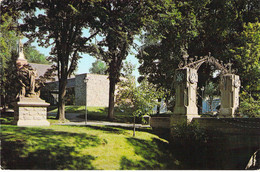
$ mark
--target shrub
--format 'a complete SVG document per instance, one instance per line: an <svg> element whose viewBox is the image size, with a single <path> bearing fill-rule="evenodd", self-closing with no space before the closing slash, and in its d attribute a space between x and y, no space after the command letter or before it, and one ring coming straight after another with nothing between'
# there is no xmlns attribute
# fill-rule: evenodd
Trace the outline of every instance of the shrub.
<svg viewBox="0 0 260 172"><path fill-rule="evenodd" d="M171 150L179 161L181 166L186 169L209 169L214 168L216 164L211 159L216 156L215 152L219 148L216 143L219 142L215 139L220 135L216 132L212 133L201 127L200 127L198 123L188 123L184 122L173 127L173 132L170 140Z"/></svg>
<svg viewBox="0 0 260 172"><path fill-rule="evenodd" d="M256 117L260 117L260 103L259 101L255 101L253 98L253 97L250 96L244 92L241 93L241 98L239 110L240 114L245 117L252 117L252 118Z"/></svg>

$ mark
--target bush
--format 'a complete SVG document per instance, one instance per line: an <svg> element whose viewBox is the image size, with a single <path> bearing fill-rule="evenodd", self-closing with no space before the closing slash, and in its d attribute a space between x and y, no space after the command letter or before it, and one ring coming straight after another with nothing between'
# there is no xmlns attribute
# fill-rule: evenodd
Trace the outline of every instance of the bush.
<svg viewBox="0 0 260 172"><path fill-rule="evenodd" d="M241 99L240 103L239 112L242 116L246 117L250 117L252 118L256 117L260 117L260 102L254 100L254 99L244 92L241 95Z"/></svg>
<svg viewBox="0 0 260 172"><path fill-rule="evenodd" d="M216 157L220 156L219 150L222 147L218 146L219 140L216 138L220 138L221 141L224 145L224 140L222 140L219 133L215 131L209 131L201 127L200 127L198 123L188 123L184 122L173 127L173 132L170 141L171 146L171 150L179 161L180 165L185 169L219 169L216 167L218 163Z"/></svg>

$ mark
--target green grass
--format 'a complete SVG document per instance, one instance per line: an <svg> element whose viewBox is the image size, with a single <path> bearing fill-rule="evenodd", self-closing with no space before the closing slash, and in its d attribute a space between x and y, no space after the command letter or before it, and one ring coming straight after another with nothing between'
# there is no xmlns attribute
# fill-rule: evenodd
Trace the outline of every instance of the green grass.
<svg viewBox="0 0 260 172"><path fill-rule="evenodd" d="M136 131L136 137L131 136L133 131L116 127L94 126L89 127L81 126L64 126L52 125L48 127L19 127L12 125L1 125L1 164L2 168L9 169L54 169L61 170L65 169L76 170L85 170L92 169L101 170L138 169L136 170L153 169L178 169L177 161L172 157L167 148L168 146L168 142L151 133L144 131Z"/></svg>
<svg viewBox="0 0 260 172"><path fill-rule="evenodd" d="M99 120L106 121L107 119L108 108L104 107L87 107L88 119L91 120ZM124 111L122 112L119 108L115 107L115 111L114 116L115 117L113 121L116 122L132 123L133 121L133 119L132 112L128 111ZM65 107L65 112L68 113L78 113L80 118L84 119L85 117L85 106L76 106L70 105ZM57 108L54 109L48 112L54 113L57 113ZM139 117L137 120L137 123L141 123L141 119Z"/></svg>

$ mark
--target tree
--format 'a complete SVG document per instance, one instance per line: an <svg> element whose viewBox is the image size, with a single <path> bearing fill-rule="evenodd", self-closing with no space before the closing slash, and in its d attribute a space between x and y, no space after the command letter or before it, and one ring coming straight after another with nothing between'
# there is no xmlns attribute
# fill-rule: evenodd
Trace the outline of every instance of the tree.
<svg viewBox="0 0 260 172"><path fill-rule="evenodd" d="M139 86L136 86L135 80L133 76L128 75L125 80L120 81L118 85L118 91L116 97L116 105L121 109L129 112L130 110L133 112L132 114L134 118L134 131L133 136L135 136L135 118L138 117L145 115L149 115L153 113L153 109L155 106L159 106L161 104L157 100L164 97L165 93L162 89L158 89L156 86L151 83L149 83L147 79L143 79Z"/></svg>
<svg viewBox="0 0 260 172"><path fill-rule="evenodd" d="M25 56L29 63L34 63L45 64L49 64L48 60L47 62L47 57L46 57L37 50L35 46L27 45L25 45L24 48L24 52Z"/></svg>
<svg viewBox="0 0 260 172"><path fill-rule="evenodd" d="M64 1L54 0L55 1L46 0L34 1L25 0L21 1L6 1L2 4L9 9L14 9L19 11L23 11L24 18L23 19L24 23L20 27L24 35L31 41L38 37L38 45L47 47L52 46L52 48L50 60L56 64L56 68L58 72L59 85L58 112L58 116L59 120L64 121L65 119L65 100L67 80L68 76L70 76L75 69L79 58L81 58L80 53L89 51L89 42L98 32L95 28L96 19L95 14L94 1L86 1L82 0L76 1L72 1L68 0ZM90 28L92 28L90 35L84 37L82 34L83 29ZM40 14L35 14L36 10L40 11Z"/></svg>
<svg viewBox="0 0 260 172"><path fill-rule="evenodd" d="M9 79L7 79L8 75L7 73L8 69L9 71L13 69L14 68L10 68L9 63L11 63L13 57L15 52L17 49L17 43L18 39L17 32L13 29L17 26L12 18L12 17L7 14L5 14L1 12L0 17L1 24L0 27L1 32L0 33L0 79L1 77L0 84L0 96L1 94L0 101L0 105L4 104L3 105L3 109L7 108L6 107L8 91L7 89L8 87L6 86ZM1 102L2 100L3 98L3 102Z"/></svg>
<svg viewBox="0 0 260 172"><path fill-rule="evenodd" d="M180 1L168 0L160 4L155 8L155 12L151 19L146 23L145 28L145 33L143 36L143 45L140 50L137 56L141 64L139 70L141 76L138 80L140 81L147 76L148 81L151 82L159 87L164 87L167 91L167 95L166 100L167 104L170 104L171 97L174 95L173 83L175 70L177 69L183 54L188 52L188 46L190 41L197 35L198 29L196 25L197 22L195 14L195 9L201 2L195 5L192 1ZM203 3L201 7L204 5Z"/></svg>
<svg viewBox="0 0 260 172"><path fill-rule="evenodd" d="M137 116L142 115L148 115L152 114L153 111L152 111L154 107L160 104L161 103L157 101L159 97L160 98L163 98L165 93L162 89L157 90L159 89L154 85L155 84L149 83L147 79L145 79L141 82L139 86L136 86L135 80L132 79L134 78L129 78L124 81L119 81L119 86L118 93L116 97L116 103L119 107L120 108L126 110L132 109L133 111L133 115Z"/></svg>
<svg viewBox="0 0 260 172"><path fill-rule="evenodd" d="M98 74L106 75L107 73L107 67L105 63L104 63L100 60L96 60L96 61L92 63L92 66L89 70L91 73Z"/></svg>
<svg viewBox="0 0 260 172"><path fill-rule="evenodd" d="M244 24L243 28L244 28L242 32L237 34L236 42L239 43L231 49L229 50L230 54L230 56L234 58L234 65L238 71L238 73L241 79L241 83L243 87L242 91L247 91L251 93L256 99L260 98L260 64L260 22L255 22L257 23L252 23Z"/></svg>
<svg viewBox="0 0 260 172"><path fill-rule="evenodd" d="M132 62L125 61L123 64L121 75L124 77L129 79L130 78L134 80L135 78L133 75L133 71L134 71L136 67L137 66L131 63Z"/></svg>
<svg viewBox="0 0 260 172"><path fill-rule="evenodd" d="M230 50L230 56L236 60L234 65L238 67L237 68L239 75L241 79L241 84L242 86L240 96L240 106L239 111L243 114L249 117L260 117L260 101L259 103L260 97L260 22L255 22L257 23L252 23L244 24L243 29L241 33L237 35L236 42L239 44L231 49Z"/></svg>
<svg viewBox="0 0 260 172"><path fill-rule="evenodd" d="M101 11L100 22L104 26L102 29L103 40L98 43L98 50L96 55L101 59L106 62L108 66L109 82L110 80L109 89L109 102L108 119L112 120L114 116L114 105L115 85L119 82L120 72L122 65L123 60L126 58L130 50L131 45L133 44L134 36L140 33L142 27L144 23L144 19L146 16L146 11L145 9L146 1L118 1L111 0L105 1L105 0L100 2Z"/></svg>

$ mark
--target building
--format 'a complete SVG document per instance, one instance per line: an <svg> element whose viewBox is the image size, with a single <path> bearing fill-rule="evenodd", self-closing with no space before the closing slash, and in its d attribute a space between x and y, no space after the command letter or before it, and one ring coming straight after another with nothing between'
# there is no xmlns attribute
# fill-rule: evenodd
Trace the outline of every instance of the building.
<svg viewBox="0 0 260 172"><path fill-rule="evenodd" d="M108 107L109 97L109 80L107 75L92 74L88 74L87 73L83 74L80 74L68 79L67 86L67 94L66 98L67 100L67 104L80 105L86 105L86 101L87 102L87 106L93 106ZM46 84L46 86L45 90L49 91L49 100L46 100L53 104L56 104L58 99L58 81L54 81L56 82L50 82Z"/></svg>

